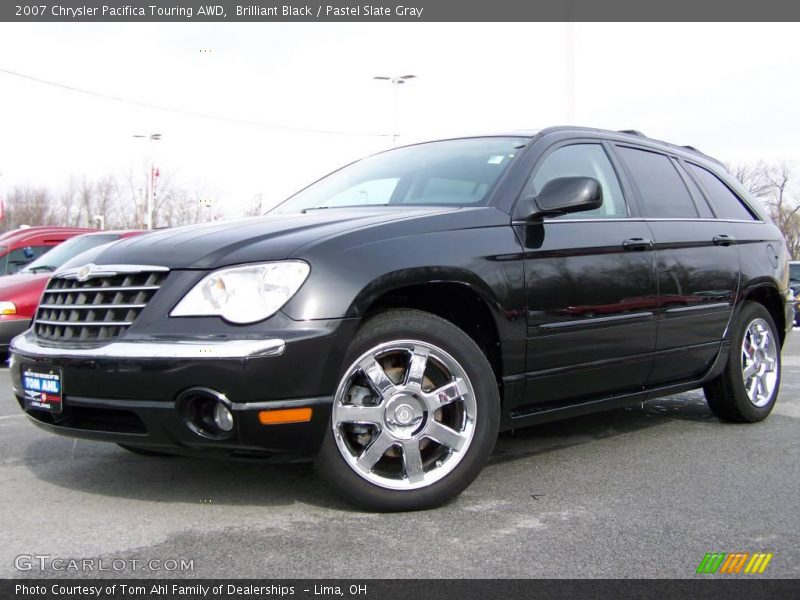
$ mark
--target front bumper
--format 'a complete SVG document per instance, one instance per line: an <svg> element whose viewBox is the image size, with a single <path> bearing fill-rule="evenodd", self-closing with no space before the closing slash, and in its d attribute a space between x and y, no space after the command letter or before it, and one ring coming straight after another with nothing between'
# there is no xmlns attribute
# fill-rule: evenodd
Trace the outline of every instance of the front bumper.
<svg viewBox="0 0 800 600"><path fill-rule="evenodd" d="M30 327L31 319L29 318L5 318L0 320L0 354L8 351L11 340L26 330Z"/></svg>
<svg viewBox="0 0 800 600"><path fill-rule="evenodd" d="M49 346L38 341L31 331L19 336L11 344L10 370L14 392L19 404L36 425L59 435L145 447L175 454L283 460L301 460L314 456L326 431L341 359L357 325L353 320L302 322L286 332L274 332L259 339L124 339L96 348ZM183 404L175 401L190 388L207 388L225 396L234 415L234 429L226 439L212 439L197 434L188 424ZM63 409L59 414L25 408L21 374L27 367L62 369ZM302 423L262 425L258 417L261 410L312 407L312 420Z"/></svg>

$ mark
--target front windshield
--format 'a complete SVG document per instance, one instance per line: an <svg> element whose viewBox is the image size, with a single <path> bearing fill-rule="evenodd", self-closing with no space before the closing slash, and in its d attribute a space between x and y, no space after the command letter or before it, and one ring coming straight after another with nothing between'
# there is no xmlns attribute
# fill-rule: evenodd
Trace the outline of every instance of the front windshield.
<svg viewBox="0 0 800 600"><path fill-rule="evenodd" d="M114 234L101 235L97 234L74 237L60 244L44 254L20 271L22 273L37 273L54 271L63 264L72 258L85 251L95 247L118 239L120 235Z"/></svg>
<svg viewBox="0 0 800 600"><path fill-rule="evenodd" d="M490 191L527 140L519 137L488 137L451 140L421 144L397 149L372 156L340 169L301 191L272 210L277 213L297 212L307 210L359 206L391 205L404 206L481 206L487 203Z"/></svg>

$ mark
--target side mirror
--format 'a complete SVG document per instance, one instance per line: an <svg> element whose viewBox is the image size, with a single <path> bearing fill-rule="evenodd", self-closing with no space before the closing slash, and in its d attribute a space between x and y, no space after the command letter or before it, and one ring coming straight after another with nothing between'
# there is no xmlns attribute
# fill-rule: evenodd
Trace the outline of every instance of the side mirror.
<svg viewBox="0 0 800 600"><path fill-rule="evenodd" d="M602 194L602 188L598 180L588 177L566 177L553 179L547 182L541 191L532 201L533 212L529 217L553 216L596 209L602 206L603 199Z"/></svg>

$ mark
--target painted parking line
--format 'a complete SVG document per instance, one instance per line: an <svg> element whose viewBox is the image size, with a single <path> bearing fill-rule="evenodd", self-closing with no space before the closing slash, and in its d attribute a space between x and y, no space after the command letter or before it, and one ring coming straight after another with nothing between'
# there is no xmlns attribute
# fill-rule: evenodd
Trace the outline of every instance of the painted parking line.
<svg viewBox="0 0 800 600"><path fill-rule="evenodd" d="M25 417L27 415L21 414L16 414L14 415L0 416L0 420L19 418Z"/></svg>

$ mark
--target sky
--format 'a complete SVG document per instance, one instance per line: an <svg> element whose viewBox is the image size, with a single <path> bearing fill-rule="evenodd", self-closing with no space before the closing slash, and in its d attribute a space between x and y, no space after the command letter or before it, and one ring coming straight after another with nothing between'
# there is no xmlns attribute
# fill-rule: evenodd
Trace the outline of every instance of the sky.
<svg viewBox="0 0 800 600"><path fill-rule="evenodd" d="M737 163L785 159L800 165L800 24L424 23L217 23L133 24L99 23L2 23L0 31L0 198L16 185L65 188L70 178L134 175L144 183L149 155L164 175L212 200L218 215L237 217L259 194L269 207L332 169L392 145L392 133L399 133L398 144L475 133L498 133L568 124L614 129L637 129L652 137L695 146L723 161ZM373 76L416 75L415 79L397 88ZM2 72L7 71L98 94L91 95ZM133 134L162 133L162 140L148 144Z"/></svg>

